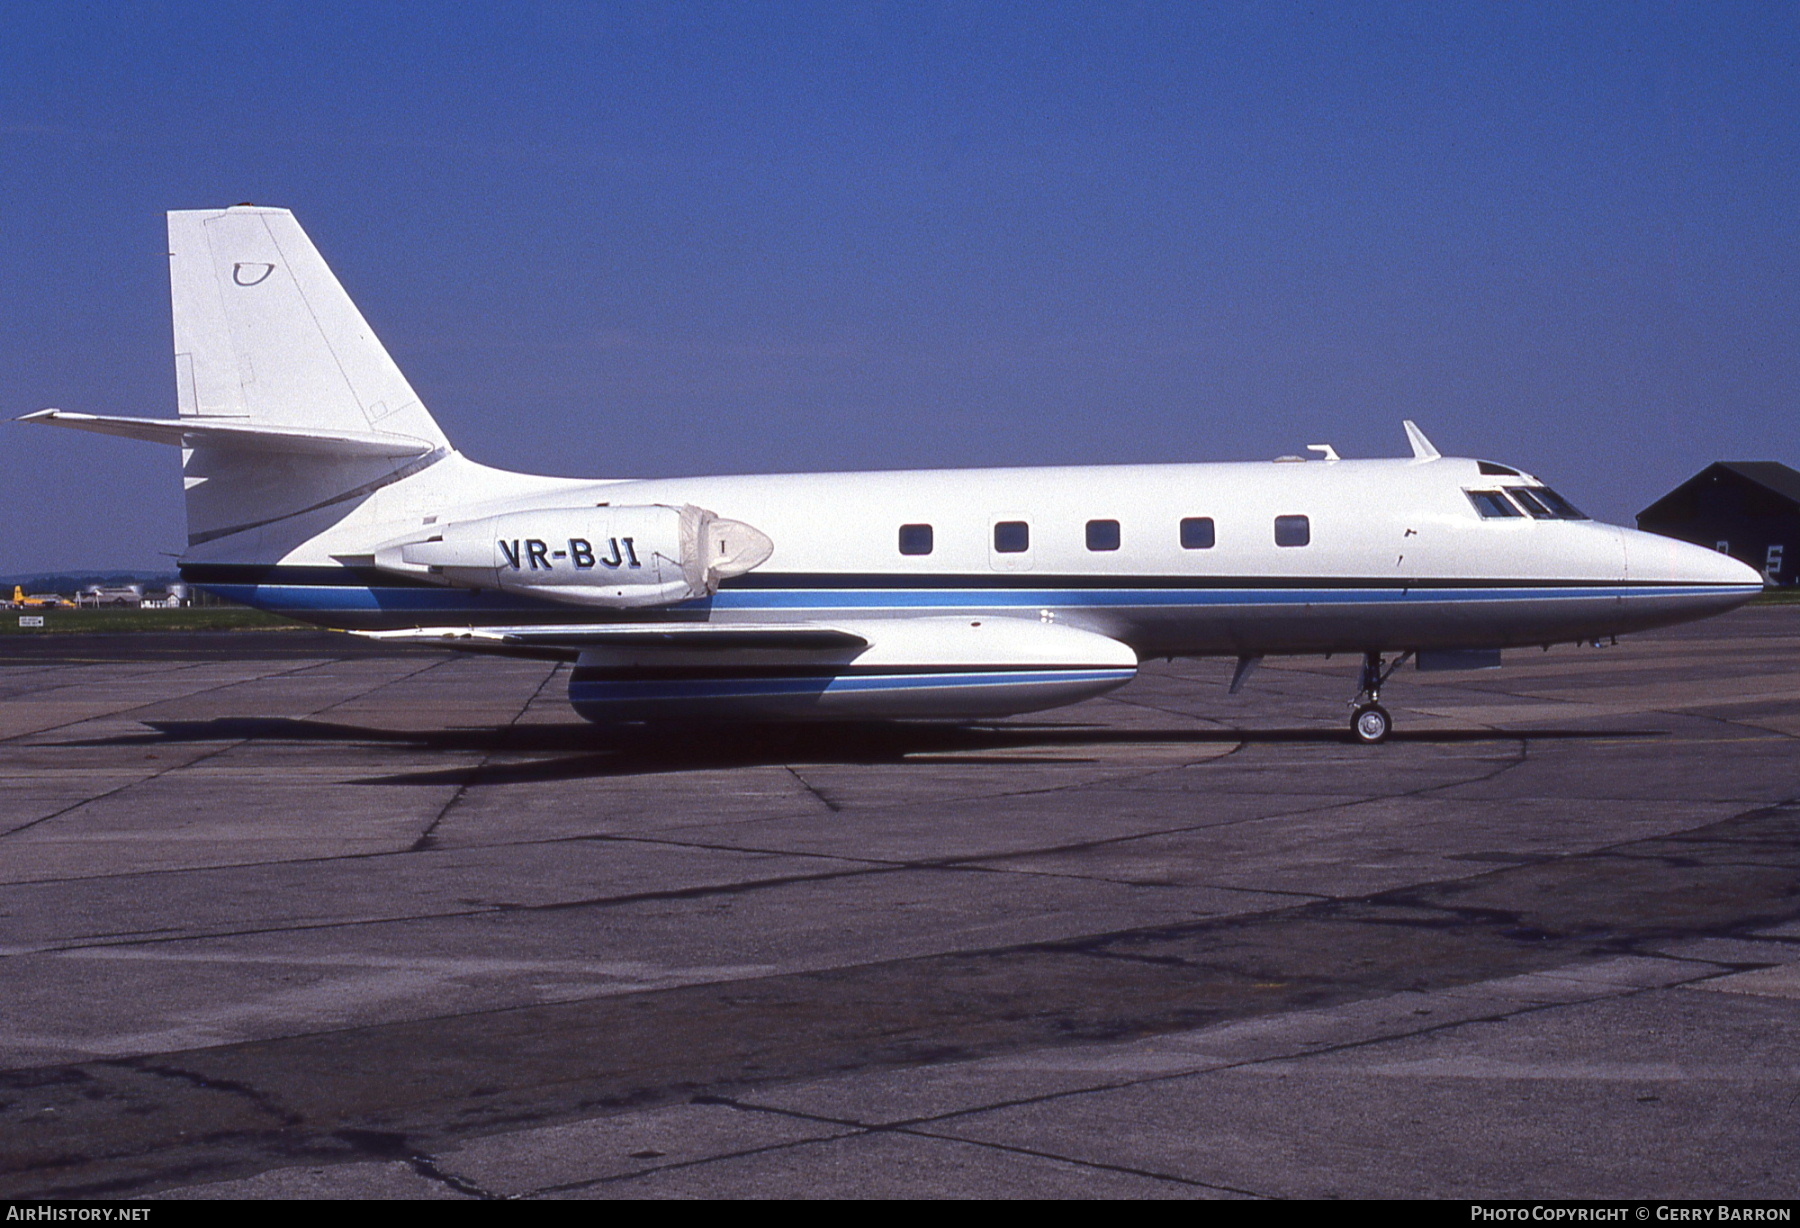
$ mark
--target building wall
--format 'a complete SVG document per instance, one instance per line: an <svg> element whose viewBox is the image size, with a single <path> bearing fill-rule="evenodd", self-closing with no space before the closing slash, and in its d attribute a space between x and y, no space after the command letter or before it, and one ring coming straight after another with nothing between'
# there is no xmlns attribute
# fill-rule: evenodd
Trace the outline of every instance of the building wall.
<svg viewBox="0 0 1800 1228"><path fill-rule="evenodd" d="M1638 517L1638 528L1712 548L1722 548L1735 558L1765 573L1765 579L1780 585L1794 585L1800 568L1800 508L1773 492L1726 471L1704 475L1682 487Z"/></svg>

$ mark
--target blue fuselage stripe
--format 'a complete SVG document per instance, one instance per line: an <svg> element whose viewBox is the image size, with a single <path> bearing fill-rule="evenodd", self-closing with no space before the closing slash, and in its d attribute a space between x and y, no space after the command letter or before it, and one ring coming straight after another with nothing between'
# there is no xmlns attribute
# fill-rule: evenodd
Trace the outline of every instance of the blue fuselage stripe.
<svg viewBox="0 0 1800 1228"><path fill-rule="evenodd" d="M1708 585L1646 585L1538 586L1522 584L1481 587L1352 588L1335 586L1314 588L1022 589L973 588L905 591L860 589L725 590L708 601L669 607L670 614L705 609L733 612L835 610L957 611L1001 608L1112 609L1191 607L1399 604L1748 596L1761 589ZM452 616L458 621L504 620L525 613L554 610L565 622L576 607L498 592L410 587L210 584L205 587L231 601L303 617L335 611Z"/></svg>

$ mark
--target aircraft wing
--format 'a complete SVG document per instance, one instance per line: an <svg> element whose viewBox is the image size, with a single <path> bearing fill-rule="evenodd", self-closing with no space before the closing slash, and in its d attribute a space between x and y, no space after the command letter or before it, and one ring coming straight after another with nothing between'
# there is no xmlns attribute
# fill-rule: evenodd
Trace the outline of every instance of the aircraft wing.
<svg viewBox="0 0 1800 1228"><path fill-rule="evenodd" d="M731 650L740 649L854 649L868 646L869 640L856 632L810 624L729 624L697 623L652 625L632 624L595 625L591 624L553 625L426 627L385 631L358 631L353 634L386 642L430 644L503 652L509 650L558 650L572 654L586 648Z"/></svg>

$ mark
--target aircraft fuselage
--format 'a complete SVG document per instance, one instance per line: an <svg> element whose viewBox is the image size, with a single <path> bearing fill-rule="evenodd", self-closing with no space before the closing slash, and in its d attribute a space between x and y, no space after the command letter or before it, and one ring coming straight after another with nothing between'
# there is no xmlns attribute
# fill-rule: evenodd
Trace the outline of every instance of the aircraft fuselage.
<svg viewBox="0 0 1800 1228"><path fill-rule="evenodd" d="M368 630L461 625L632 621L780 623L930 617L1007 617L1053 621L1118 639L1142 656L1335 652L1530 645L1614 635L1717 613L1760 591L1752 574L1725 557L1659 537L1585 519L1482 518L1466 492L1539 487L1531 477L1483 475L1473 460L1364 460L737 476L584 483L546 479L546 490L482 500L483 468L446 457L442 503L415 489L416 519L382 520L379 507L352 514L276 565L211 565L193 551L183 574L231 599L327 625ZM774 544L773 556L752 572L723 581L713 596L649 612L580 610L521 592L446 587L337 561L430 515L440 520L596 505L699 505L762 530ZM537 537L527 532L499 544L502 565L524 573L634 565L638 542L557 538L548 522Z"/></svg>

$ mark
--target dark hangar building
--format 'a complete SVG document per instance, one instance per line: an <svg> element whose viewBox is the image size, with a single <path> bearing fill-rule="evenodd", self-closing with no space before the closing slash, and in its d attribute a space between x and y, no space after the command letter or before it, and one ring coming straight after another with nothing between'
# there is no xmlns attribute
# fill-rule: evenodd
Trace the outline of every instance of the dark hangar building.
<svg viewBox="0 0 1800 1228"><path fill-rule="evenodd" d="M1790 563L1794 546L1800 546L1800 471L1776 462L1716 462L1637 514L1638 529L1717 549L1763 572L1767 584L1794 585L1798 568Z"/></svg>

